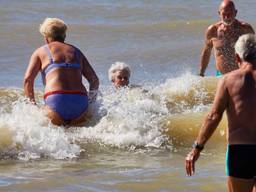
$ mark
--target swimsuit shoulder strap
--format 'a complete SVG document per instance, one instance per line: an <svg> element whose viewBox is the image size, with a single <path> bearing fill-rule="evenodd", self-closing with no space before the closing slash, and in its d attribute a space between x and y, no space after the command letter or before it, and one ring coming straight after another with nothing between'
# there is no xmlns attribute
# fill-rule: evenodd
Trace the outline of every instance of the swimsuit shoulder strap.
<svg viewBox="0 0 256 192"><path fill-rule="evenodd" d="M75 52L75 56L78 64L80 65L81 52L76 48L74 46Z"/></svg>
<svg viewBox="0 0 256 192"><path fill-rule="evenodd" d="M48 44L44 45L43 47L49 58L49 64L41 71L42 81L44 85L46 84L46 80L45 77L48 71L47 68L48 70L49 66L53 64L53 58L49 48Z"/></svg>
<svg viewBox="0 0 256 192"><path fill-rule="evenodd" d="M49 58L51 64L52 62L53 64L53 58L49 47L47 43L46 45L43 46L45 47L43 47L47 54Z"/></svg>

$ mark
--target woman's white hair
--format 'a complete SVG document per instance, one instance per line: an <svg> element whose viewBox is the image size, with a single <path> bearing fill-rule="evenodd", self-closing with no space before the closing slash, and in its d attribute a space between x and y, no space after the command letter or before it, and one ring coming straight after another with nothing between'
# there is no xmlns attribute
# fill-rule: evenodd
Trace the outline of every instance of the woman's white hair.
<svg viewBox="0 0 256 192"><path fill-rule="evenodd" d="M235 45L235 51L239 56L242 61L251 61L256 60L256 36L253 34L245 34L241 36L240 36Z"/></svg>
<svg viewBox="0 0 256 192"><path fill-rule="evenodd" d="M39 30L42 35L53 39L56 40L58 39L65 40L66 36L67 25L66 25L64 21L58 18L46 18L42 24L40 26Z"/></svg>
<svg viewBox="0 0 256 192"><path fill-rule="evenodd" d="M122 62L115 62L115 63L111 65L110 69L108 71L109 80L112 81L115 79L115 73L118 71L126 71L129 75L130 78L131 71L129 65L126 64Z"/></svg>

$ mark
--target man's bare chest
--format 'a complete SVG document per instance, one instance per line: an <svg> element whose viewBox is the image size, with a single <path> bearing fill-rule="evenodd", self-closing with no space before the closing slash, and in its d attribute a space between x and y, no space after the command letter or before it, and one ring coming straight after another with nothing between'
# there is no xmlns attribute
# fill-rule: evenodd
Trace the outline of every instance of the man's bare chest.
<svg viewBox="0 0 256 192"><path fill-rule="evenodd" d="M235 44L238 39L241 34L242 36L242 34L241 30L233 28L233 29L218 28L218 29L215 36L211 39L213 44L213 46L216 52L221 54L225 54L225 52L234 52L234 48Z"/></svg>

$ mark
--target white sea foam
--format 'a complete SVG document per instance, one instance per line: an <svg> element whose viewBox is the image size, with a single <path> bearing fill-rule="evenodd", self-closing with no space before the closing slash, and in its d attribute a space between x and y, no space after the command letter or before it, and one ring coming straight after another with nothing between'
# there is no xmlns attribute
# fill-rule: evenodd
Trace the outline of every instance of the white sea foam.
<svg viewBox="0 0 256 192"><path fill-rule="evenodd" d="M160 147L166 139L162 133L161 128L158 122L161 117L168 112L161 100L155 100L149 91L148 92L139 88L133 89L120 89L104 95L102 99L102 105L99 110L103 116L99 122L95 126L82 129L79 135L81 140L85 138L102 142L105 144L117 147L123 148L152 147Z"/></svg>
<svg viewBox="0 0 256 192"><path fill-rule="evenodd" d="M33 159L44 157L48 157L56 159L60 159L77 157L83 149L78 143L83 143L87 141L92 141L120 148L125 148L134 149L140 147L154 147L158 148L165 142L166 138L162 133L158 121L162 115L168 113L163 101L154 99L151 93L140 88L132 89L121 89L117 91L110 88L99 98L96 104L98 111L93 119L97 121L91 126L80 127L71 131L67 131L62 127L58 127L51 124L45 115L45 112L37 106L26 103L22 97L13 103L9 103L10 107L10 113L5 113L0 115L1 128L6 130L11 138L11 144L7 142L9 146L3 145L4 149L0 148L1 152L9 150L16 153L17 157L24 160Z"/></svg>
<svg viewBox="0 0 256 192"><path fill-rule="evenodd" d="M80 153L80 147L72 142L72 138L69 138L64 129L60 127L56 127L49 122L44 113L39 107L29 104L28 104L20 99L13 103L11 113L2 114L0 117L0 122L4 122L5 126L3 127L8 130L11 135L12 139L12 144L8 148L15 149L17 154L18 158L26 160L31 159L39 158L42 156L49 157L57 159L72 158L78 156Z"/></svg>
<svg viewBox="0 0 256 192"><path fill-rule="evenodd" d="M14 102L9 103L9 109L0 115L0 129L5 131L0 133L0 139L5 137L3 133L10 136L5 138L5 142L0 142L0 152L4 154L7 151L14 152L18 158L25 160L46 157L57 159L61 159L78 157L82 150L86 152L87 142L107 145L107 146L133 150L136 149L170 147L171 143L170 138L164 134L164 130L161 126L162 120L173 112L171 108L167 104L171 101L177 105L180 105L182 110L187 111L187 103L193 96L192 108L190 109L195 111L198 106L205 106L201 101L205 92L200 86L200 78L190 74L186 74L175 79L169 79L164 83L156 87L115 89L111 87L103 87L104 92L99 96L95 105L96 109L93 119L85 126L78 128L74 127L67 131L62 127L58 127L51 124L45 115L45 112L37 106L32 105L25 102L23 97L19 95L18 100ZM182 99L176 97L177 94L183 95Z"/></svg>
<svg viewBox="0 0 256 192"><path fill-rule="evenodd" d="M166 82L156 87L153 91L153 93L158 93L163 96L165 101L171 103L172 111L181 112L187 111L188 112L195 112L202 111L209 107L207 105L212 103L215 89L214 88L217 83L215 78L204 78L197 76L193 75L189 72L187 72L182 75L176 78L167 79ZM180 107L180 110L176 109Z"/></svg>

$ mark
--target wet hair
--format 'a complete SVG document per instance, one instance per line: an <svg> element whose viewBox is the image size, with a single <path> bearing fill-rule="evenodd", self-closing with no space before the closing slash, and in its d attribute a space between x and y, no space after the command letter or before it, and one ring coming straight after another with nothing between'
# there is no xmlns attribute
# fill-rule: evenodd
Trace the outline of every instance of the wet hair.
<svg viewBox="0 0 256 192"><path fill-rule="evenodd" d="M235 50L237 54L238 54L242 61L252 61L256 60L256 36L253 34L245 34L241 36L240 36L235 45Z"/></svg>
<svg viewBox="0 0 256 192"><path fill-rule="evenodd" d="M46 18L42 24L40 26L39 30L42 35L46 37L50 38L54 40L59 40L64 41L66 37L66 34L67 26L64 22L63 20L56 18Z"/></svg>
<svg viewBox="0 0 256 192"><path fill-rule="evenodd" d="M126 64L122 62L115 62L115 63L111 65L110 69L108 71L109 80L112 81L114 81L115 77L115 73L118 71L126 71L129 75L130 78L131 71L129 65Z"/></svg>

